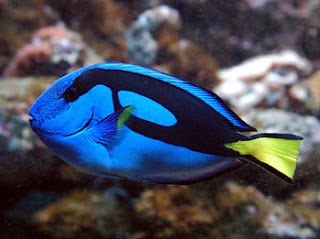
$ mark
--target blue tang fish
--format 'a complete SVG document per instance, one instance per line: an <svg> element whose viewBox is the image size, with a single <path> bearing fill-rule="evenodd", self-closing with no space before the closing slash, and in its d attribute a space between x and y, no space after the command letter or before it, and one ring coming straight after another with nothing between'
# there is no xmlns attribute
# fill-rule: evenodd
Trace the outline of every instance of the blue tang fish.
<svg viewBox="0 0 320 239"><path fill-rule="evenodd" d="M120 63L102 63L82 68L66 75L58 80L38 98L29 111L31 127L43 142L56 154L68 163L79 169L98 176L156 183L177 184L189 184L213 178L250 163L258 165L291 183L295 171L301 137L289 134L262 134L247 136L241 133L256 130L238 117L218 96L207 90L163 73L136 65Z"/></svg>

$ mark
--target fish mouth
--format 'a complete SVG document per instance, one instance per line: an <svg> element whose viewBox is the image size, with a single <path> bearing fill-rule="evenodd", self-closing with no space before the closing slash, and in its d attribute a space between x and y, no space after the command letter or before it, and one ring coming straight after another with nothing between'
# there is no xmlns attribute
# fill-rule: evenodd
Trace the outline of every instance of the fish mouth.
<svg viewBox="0 0 320 239"><path fill-rule="evenodd" d="M34 114L29 113L29 124L30 126L37 135L39 132L44 133L46 132L41 125L42 124L40 120L39 121L39 116L38 118L33 115Z"/></svg>
<svg viewBox="0 0 320 239"><path fill-rule="evenodd" d="M35 117L32 115L33 114L29 112L29 122L35 121Z"/></svg>
<svg viewBox="0 0 320 239"><path fill-rule="evenodd" d="M32 125L30 126L35 125L33 124L37 122L36 117L33 117L35 116L30 113L29 114L29 124Z"/></svg>
<svg viewBox="0 0 320 239"><path fill-rule="evenodd" d="M93 119L93 111L92 114L90 118L82 128L75 132L70 134L64 135L67 136L72 136L77 134L81 132L87 128Z"/></svg>
<svg viewBox="0 0 320 239"><path fill-rule="evenodd" d="M33 124L37 122L38 123L40 123L42 121L42 117L39 113L39 111L34 105L34 103L29 110L28 112L29 116L29 121L30 125L32 122Z"/></svg>

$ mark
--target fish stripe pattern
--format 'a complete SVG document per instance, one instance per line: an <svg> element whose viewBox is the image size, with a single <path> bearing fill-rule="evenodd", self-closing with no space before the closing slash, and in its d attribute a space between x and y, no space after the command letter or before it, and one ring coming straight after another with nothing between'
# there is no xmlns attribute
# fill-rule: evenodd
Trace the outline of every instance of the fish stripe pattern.
<svg viewBox="0 0 320 239"><path fill-rule="evenodd" d="M160 104L146 97L134 92L130 91L124 91L122 90L118 92L119 103L124 106L129 104L135 105L135 112L132 114L137 117L159 125L168 127L176 124L177 120L173 114L166 108Z"/></svg>
<svg viewBox="0 0 320 239"><path fill-rule="evenodd" d="M169 144L179 146L185 147L194 151L211 154L222 154L221 150L225 151L223 144L229 142L233 139L239 139L243 138L232 129L238 129L229 121L201 99L176 86L164 81L157 80L147 75L143 75L127 71L101 68L102 64L91 68L87 68L73 80L72 85L62 94L67 102L74 101L96 86L100 84L112 89L115 109L118 110L129 105L121 105L119 100L118 93L122 91L131 91L151 99L165 107L173 114L177 120L176 124L170 127L162 126L132 115L126 125L132 130L147 137L160 140ZM220 134L219 139L213 134ZM217 144L215 148L211 146Z"/></svg>
<svg viewBox="0 0 320 239"><path fill-rule="evenodd" d="M168 83L177 87L191 94L200 99L211 107L215 110L231 123L239 131L255 131L255 129L247 124L243 121L233 112L226 106L218 96L213 93L197 87L179 79L157 71L139 66L135 65L120 63L108 63L106 64L100 64L95 67L108 70L116 70L125 71L142 75L150 77L156 80L159 80Z"/></svg>

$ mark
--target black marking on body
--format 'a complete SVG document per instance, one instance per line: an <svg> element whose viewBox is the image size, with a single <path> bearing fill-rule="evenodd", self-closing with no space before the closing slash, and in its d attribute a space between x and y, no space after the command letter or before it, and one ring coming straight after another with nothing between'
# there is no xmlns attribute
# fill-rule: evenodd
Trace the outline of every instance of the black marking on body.
<svg viewBox="0 0 320 239"><path fill-rule="evenodd" d="M105 85L112 90L115 109L116 111L120 105L116 92L123 90L131 91L154 100L169 110L176 117L178 122L173 126L168 127L155 124L132 115L126 125L132 130L145 136L165 142L173 145L185 147L198 152L228 156L234 156L234 151L228 149L223 146L226 143L245 139L247 137L236 132L233 125L221 115L200 99L184 90L178 87L151 77L130 72L118 70L107 70L98 68L85 71L75 79L73 83L65 92L62 96L68 96L68 92L72 92L72 97L65 97L66 101L72 101L76 99L87 92L95 86L99 84Z"/></svg>
<svg viewBox="0 0 320 239"><path fill-rule="evenodd" d="M118 95L118 91L114 90L112 90L112 95L114 106L114 110L116 111L121 109L122 108L120 104Z"/></svg>

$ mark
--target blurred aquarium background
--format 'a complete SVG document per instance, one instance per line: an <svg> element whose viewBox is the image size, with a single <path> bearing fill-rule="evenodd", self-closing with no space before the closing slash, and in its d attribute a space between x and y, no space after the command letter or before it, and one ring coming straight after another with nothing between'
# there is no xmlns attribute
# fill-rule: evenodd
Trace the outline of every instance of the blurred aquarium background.
<svg viewBox="0 0 320 239"><path fill-rule="evenodd" d="M134 239L157 238L256 238L299 239L320 238L320 39L320 0L183 0L69 0L0 0L0 233L0 238L69 238L125 238ZM116 61L136 63L162 71L215 91L247 122L262 132L294 133L305 138L302 144L294 184L288 184L256 166L249 166L213 180L188 186L157 185L99 178L81 172L54 156L34 134L28 124L28 109L42 91L62 75L84 66L105 61Z"/></svg>

